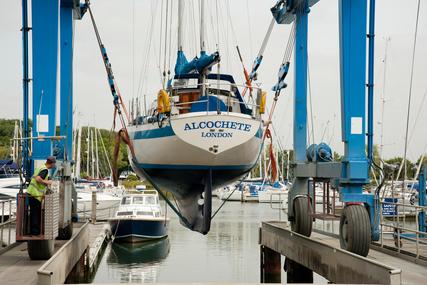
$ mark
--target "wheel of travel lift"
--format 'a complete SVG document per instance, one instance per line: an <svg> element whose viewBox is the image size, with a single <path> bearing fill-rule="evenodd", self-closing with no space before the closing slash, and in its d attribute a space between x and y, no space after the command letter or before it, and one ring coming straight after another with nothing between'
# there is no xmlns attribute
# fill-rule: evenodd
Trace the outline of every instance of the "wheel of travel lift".
<svg viewBox="0 0 427 285"><path fill-rule="evenodd" d="M30 240L32 241L27 241L27 248L28 254L31 260L46 260L50 258L54 253L54 240Z"/></svg>
<svg viewBox="0 0 427 285"><path fill-rule="evenodd" d="M294 220L291 221L291 227L292 231L299 233L308 237L311 235L312 229L312 213L311 204L308 197L302 196L294 199L293 212L294 210Z"/></svg>
<svg viewBox="0 0 427 285"><path fill-rule="evenodd" d="M339 232L340 242L341 248L365 257L368 255L370 243L371 243L371 231L370 220L368 212L366 208L362 205L350 205L345 207L341 215L340 222Z"/></svg>
<svg viewBox="0 0 427 285"><path fill-rule="evenodd" d="M67 240L71 239L73 232L73 224L71 221L67 226L63 228L59 228L58 232L58 236L57 239L60 240Z"/></svg>

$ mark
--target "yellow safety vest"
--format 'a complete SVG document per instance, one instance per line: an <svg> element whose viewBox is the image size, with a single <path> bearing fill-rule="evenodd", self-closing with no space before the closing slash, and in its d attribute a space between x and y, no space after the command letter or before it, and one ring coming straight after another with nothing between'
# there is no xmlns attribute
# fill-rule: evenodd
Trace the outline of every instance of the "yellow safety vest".
<svg viewBox="0 0 427 285"><path fill-rule="evenodd" d="M38 176L39 176L40 172L44 170L47 170L46 166L43 165L43 166L35 170L34 175L33 175L29 186L27 189L27 193L41 202L42 198L45 193L46 187L47 186L43 184L38 182L35 178ZM47 176L45 179L48 179L49 175L49 172Z"/></svg>

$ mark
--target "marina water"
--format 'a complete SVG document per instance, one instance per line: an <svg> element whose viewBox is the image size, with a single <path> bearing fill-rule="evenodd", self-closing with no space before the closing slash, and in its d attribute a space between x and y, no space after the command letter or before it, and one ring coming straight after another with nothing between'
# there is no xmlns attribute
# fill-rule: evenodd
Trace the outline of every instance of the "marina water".
<svg viewBox="0 0 427 285"><path fill-rule="evenodd" d="M205 236L187 229L180 225L177 216L169 210L168 213L171 219L169 229L169 238L149 244L109 244L106 249L93 280L87 281L97 283L112 283L117 282L130 283L149 282L147 283L164 282L247 282L256 283L260 281L258 231L261 221L278 220L279 216L279 210L270 208L270 204L252 203L227 202L212 222L211 231ZM222 202L214 197L214 209L218 208ZM326 280L319 276L315 276L315 282L326 283ZM284 270L282 276L282 282L286 280ZM282 211L281 218L286 218Z"/></svg>

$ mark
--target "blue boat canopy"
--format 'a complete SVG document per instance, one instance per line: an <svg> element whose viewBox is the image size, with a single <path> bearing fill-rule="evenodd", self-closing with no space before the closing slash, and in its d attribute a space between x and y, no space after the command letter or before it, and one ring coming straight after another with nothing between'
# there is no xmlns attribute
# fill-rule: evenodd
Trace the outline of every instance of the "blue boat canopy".
<svg viewBox="0 0 427 285"><path fill-rule="evenodd" d="M200 56L195 58L189 62L188 61L183 51L178 51L177 59L175 67L175 75L179 76L191 73L197 72L201 75L206 69L210 70L212 67L214 65L220 61L220 57L218 52L209 55L205 51L201 51Z"/></svg>

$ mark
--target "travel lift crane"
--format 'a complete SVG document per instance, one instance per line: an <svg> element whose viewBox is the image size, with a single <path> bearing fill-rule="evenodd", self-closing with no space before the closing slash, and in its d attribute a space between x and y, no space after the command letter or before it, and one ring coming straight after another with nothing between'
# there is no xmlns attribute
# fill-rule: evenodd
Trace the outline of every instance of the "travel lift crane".
<svg viewBox="0 0 427 285"><path fill-rule="evenodd" d="M363 188L370 182L368 173L370 165L374 163L372 158L373 140L373 73L375 1L370 0L369 15L369 32L367 36L368 0L339 0L339 32L340 54L341 104L342 136L345 152L342 162L325 162L318 158L318 153L308 162L307 155L307 74L308 54L307 50L308 18L311 7L320 0L279 0L271 11L278 24L295 24L296 37L295 44L295 62L294 113L293 136L295 162L294 167L294 180L289 195L288 215L293 230L307 236L311 235L313 219L311 205L316 203L312 199L314 184L310 183L310 179L318 179L329 180L338 179L340 198L345 204L340 221L340 243L342 248L363 256L368 254L370 241L379 239L379 211L377 194L364 193ZM366 37L369 41L368 84L365 84L366 76ZM368 106L366 111L366 85L368 89ZM368 132L365 134L366 117L368 121ZM368 158L365 149L366 136L368 147Z"/></svg>
<svg viewBox="0 0 427 285"><path fill-rule="evenodd" d="M52 155L57 158L56 176L59 181L59 194L53 195L47 195L42 204L42 218L41 235L32 237L27 231L28 207L28 200L22 192L22 187L18 195L17 218L17 241L27 241L29 257L33 259L47 259L53 254L54 238L67 239L71 238L73 226L72 221L76 216L76 208L77 199L71 175L73 124L73 30L74 19L81 19L86 10L85 6L80 4L79 0L31 0L31 29L28 20L28 0L22 0L22 16L23 64L23 119L22 162L26 181L29 181L34 170L45 162L47 157ZM33 126L31 136L28 123L29 119L29 84L32 80L32 114ZM60 115L60 135L56 136L57 102L57 96L60 95L59 109ZM32 78L29 77L29 31L31 32ZM59 94L56 89L59 81ZM32 152L28 150L32 143Z"/></svg>

